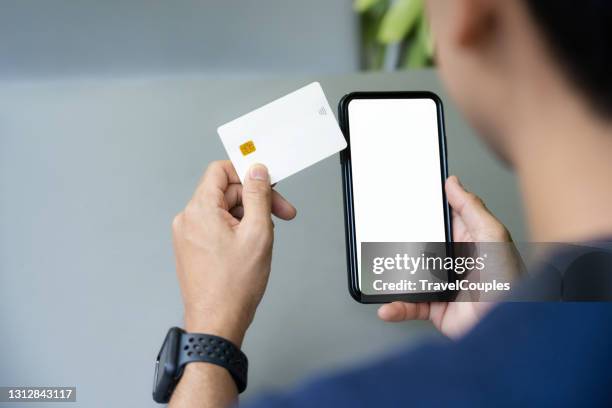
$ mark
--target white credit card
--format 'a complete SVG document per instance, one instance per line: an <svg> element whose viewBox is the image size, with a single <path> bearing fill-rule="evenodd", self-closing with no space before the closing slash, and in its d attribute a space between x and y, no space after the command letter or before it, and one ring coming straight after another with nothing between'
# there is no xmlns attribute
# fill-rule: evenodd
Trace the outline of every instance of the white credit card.
<svg viewBox="0 0 612 408"><path fill-rule="evenodd" d="M270 173L271 183L275 183L345 148L346 142L321 87L318 82L314 82L221 126L217 130L223 144L242 182L251 164L260 163L266 165Z"/></svg>

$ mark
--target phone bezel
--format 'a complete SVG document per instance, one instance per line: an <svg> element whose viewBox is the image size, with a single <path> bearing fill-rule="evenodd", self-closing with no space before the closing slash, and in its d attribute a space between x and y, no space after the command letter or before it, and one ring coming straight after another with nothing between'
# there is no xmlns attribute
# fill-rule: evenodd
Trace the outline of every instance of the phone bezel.
<svg viewBox="0 0 612 408"><path fill-rule="evenodd" d="M441 100L435 93L428 91L389 91L367 92L360 91L350 93L343 96L338 105L338 117L341 129L348 145L340 154L343 189L343 199L348 280L348 286L349 292L354 299L361 303L386 303L394 301L422 302L437 301L449 301L454 294L450 291L430 293L369 295L361 293L358 280L356 243L353 202L353 188L348 108L350 102L356 99L431 99L436 105L440 159L441 183L444 213L445 235L449 253L451 253L452 233L450 210L444 187L448 174L446 139L444 123L443 105ZM449 272L449 282L453 279L452 272Z"/></svg>

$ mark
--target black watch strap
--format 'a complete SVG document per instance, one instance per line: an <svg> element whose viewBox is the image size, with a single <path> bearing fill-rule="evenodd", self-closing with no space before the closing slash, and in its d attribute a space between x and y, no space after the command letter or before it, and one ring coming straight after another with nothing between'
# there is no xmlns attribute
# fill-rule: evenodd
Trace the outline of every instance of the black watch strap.
<svg viewBox="0 0 612 408"><path fill-rule="evenodd" d="M181 337L178 361L178 365L179 373L182 373L184 366L191 362L207 362L213 364L218 365L227 369L235 382L239 393L243 392L246 388L247 384L248 360L245 354L237 347L232 343L224 338L213 335L183 332Z"/></svg>

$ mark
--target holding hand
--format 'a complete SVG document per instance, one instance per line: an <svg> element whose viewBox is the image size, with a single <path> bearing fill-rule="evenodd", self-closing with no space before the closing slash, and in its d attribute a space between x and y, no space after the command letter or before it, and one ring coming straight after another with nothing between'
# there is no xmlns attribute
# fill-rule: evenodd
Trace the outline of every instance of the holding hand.
<svg viewBox="0 0 612 408"><path fill-rule="evenodd" d="M469 330L492 305L486 302L441 302L419 303L393 302L382 306L378 309L378 315L382 320L393 322L412 320L429 320L444 334L451 337L459 336ZM451 176L446 181L445 188L448 201L452 209L453 235L454 242L511 242L510 234L501 222L491 214L479 197L465 190L456 176Z"/></svg>
<svg viewBox="0 0 612 408"><path fill-rule="evenodd" d="M230 161L217 161L209 165L191 200L183 211L176 216L173 222L173 238L177 269L185 310L185 329L189 332L198 332L217 335L228 339L239 347L265 290L270 270L273 239L273 227L271 213L284 220L294 219L296 212L295 208L270 186L270 180L266 166L256 164L251 168L243 186Z"/></svg>

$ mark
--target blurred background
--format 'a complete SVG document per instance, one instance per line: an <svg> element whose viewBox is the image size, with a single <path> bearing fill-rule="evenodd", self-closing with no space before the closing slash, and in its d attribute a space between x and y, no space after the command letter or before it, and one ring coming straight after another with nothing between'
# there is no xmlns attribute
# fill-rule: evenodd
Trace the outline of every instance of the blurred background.
<svg viewBox="0 0 612 408"><path fill-rule="evenodd" d="M431 65L431 42L423 12L423 0L335 0L286 1L274 0L185 0L171 2L162 0L112 0L103 2L92 0L3 0L0 16L0 74L3 79L101 77L133 75L200 74L229 77L256 77L283 74L322 74L350 72L360 69L388 69Z"/></svg>
<svg viewBox="0 0 612 408"><path fill-rule="evenodd" d="M0 53L0 74L5 78L63 78L79 76L99 76L199 74L239 77L269 76L281 74L336 73L356 70L359 65L357 17L350 1L298 0L183 0L179 1L147 0L74 1L70 0L3 0L0 16Z"/></svg>
<svg viewBox="0 0 612 408"><path fill-rule="evenodd" d="M487 153L446 95L432 65L432 45L420 0L174 0L44 0L1 0L0 5L0 269L0 386L77 386L77 406L92 407L124 406L139 407L155 406L150 395L155 357L168 327L181 324L181 306L170 240L170 221L183 208L208 161L227 157L215 132L217 126L314 80L320 81L333 107L345 93L357 90L430 90L439 93L445 105L450 171L460 175L467 186L480 195L519 240L526 235L514 177ZM427 322L393 325L378 322L374 306L357 305L347 292L340 166L336 155L282 182L277 188L298 207L298 218L290 223L276 222L276 238L271 283L244 345L251 364L247 397L266 390L292 386L323 371L336 371L394 350L437 338Z"/></svg>

